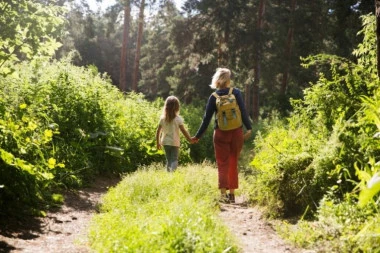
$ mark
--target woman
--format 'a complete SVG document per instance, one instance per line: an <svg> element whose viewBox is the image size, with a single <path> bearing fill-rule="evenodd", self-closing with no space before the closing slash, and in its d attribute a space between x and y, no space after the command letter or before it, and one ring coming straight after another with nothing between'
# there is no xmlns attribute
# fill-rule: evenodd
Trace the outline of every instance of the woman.
<svg viewBox="0 0 380 253"><path fill-rule="evenodd" d="M218 128L218 121L215 121L214 130L213 141L218 171L218 186L221 192L221 201L226 202L235 203L235 197L234 193L235 189L238 189L238 161L241 150L243 146L244 139L250 138L252 128L251 123L247 114L242 95L239 89L233 88L232 93L235 97L240 109L242 121L247 130L246 134L243 136L243 125L233 130L228 130L224 131ZM216 89L215 93L219 96L227 95L230 89L230 83L231 71L226 68L218 68L212 78L211 88ZM217 113L216 96L211 94L208 100L202 122L195 136L192 138L194 142L198 142L206 130L214 114Z"/></svg>

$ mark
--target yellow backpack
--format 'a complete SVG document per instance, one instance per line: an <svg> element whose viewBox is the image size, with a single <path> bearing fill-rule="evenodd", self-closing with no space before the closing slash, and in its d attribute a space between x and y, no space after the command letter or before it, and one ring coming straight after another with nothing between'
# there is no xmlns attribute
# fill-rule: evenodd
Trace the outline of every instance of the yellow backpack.
<svg viewBox="0 0 380 253"><path fill-rule="evenodd" d="M231 130L236 129L242 126L242 122L241 113L239 106L237 103L235 95L232 94L233 88L230 88L227 95L220 96L215 92L211 94L216 98L216 105L217 109L216 118L218 125L219 129L226 131L227 130Z"/></svg>

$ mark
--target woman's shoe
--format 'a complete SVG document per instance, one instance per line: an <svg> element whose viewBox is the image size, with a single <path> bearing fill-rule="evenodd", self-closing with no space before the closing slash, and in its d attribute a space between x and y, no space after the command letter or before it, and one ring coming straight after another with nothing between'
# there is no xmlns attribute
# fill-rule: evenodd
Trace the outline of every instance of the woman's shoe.
<svg viewBox="0 0 380 253"><path fill-rule="evenodd" d="M231 203L235 203L235 195L230 193L228 195L229 202Z"/></svg>
<svg viewBox="0 0 380 253"><path fill-rule="evenodd" d="M225 194L221 196L219 202L222 203L226 204L230 203L230 199L228 194Z"/></svg>

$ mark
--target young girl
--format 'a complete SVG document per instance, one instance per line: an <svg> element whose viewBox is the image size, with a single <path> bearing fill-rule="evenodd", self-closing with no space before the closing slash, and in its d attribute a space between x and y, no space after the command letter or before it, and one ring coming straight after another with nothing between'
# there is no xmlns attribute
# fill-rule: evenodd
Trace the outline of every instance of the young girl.
<svg viewBox="0 0 380 253"><path fill-rule="evenodd" d="M157 149L164 147L167 163L167 171L171 172L175 171L178 165L178 161L180 142L180 136L179 129L190 143L193 142L190 135L184 126L184 122L183 118L179 114L179 108L180 110L179 100L174 96L170 96L166 99L164 107L162 115L161 115L156 133Z"/></svg>

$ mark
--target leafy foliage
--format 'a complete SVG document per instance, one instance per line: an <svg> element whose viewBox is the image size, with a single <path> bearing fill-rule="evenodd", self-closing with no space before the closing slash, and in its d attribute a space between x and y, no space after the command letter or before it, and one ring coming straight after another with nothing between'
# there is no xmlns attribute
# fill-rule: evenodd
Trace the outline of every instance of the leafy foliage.
<svg viewBox="0 0 380 253"><path fill-rule="evenodd" d="M50 58L61 45L56 38L60 35L63 24L63 16L64 12L62 7L51 5L44 5L36 0L11 0L0 2L0 25L2 29L0 33L0 75L8 75L14 71L13 64L24 60L28 60L46 58Z"/></svg>
<svg viewBox="0 0 380 253"><path fill-rule="evenodd" d="M330 71L320 76L319 81L306 91L304 101L294 101L295 112L286 125L278 129L271 129L259 143L270 141L270 137L277 132L296 126L297 133L306 127L311 133L301 141L309 143L315 152L310 152L308 169L312 171L312 176L306 181L316 204L314 215L315 221L309 221L301 220L298 224L279 227L286 237L301 246L339 252L371 252L378 249L375 245L379 245L378 228L377 224L379 217L379 165L380 153L378 136L379 130L379 81L376 68L373 68L375 44L375 19L373 15L363 16L364 29L363 27L364 38L363 42L354 53L358 59L356 63L337 57L322 55L308 58L305 66L311 66L310 62L326 69L326 62L330 67ZM270 160L266 159L269 151L258 146L258 154L253 161L253 165L261 165L268 161L273 161L267 170L274 174L281 165L280 159ZM289 147L285 154L287 155L297 151L297 147ZM288 195L288 187L286 192L274 192L280 196ZM282 196L283 210L289 206ZM289 141L284 138L278 142L284 145ZM291 167L296 168L303 163L296 163ZM309 210L302 204L296 203L305 210ZM282 189L283 182L277 185L278 189ZM302 179L302 174L298 174L298 182ZM262 171L262 166L253 168ZM292 169L287 168L287 173L291 173ZM316 143L314 136L319 136ZM269 194L273 198L277 197Z"/></svg>
<svg viewBox="0 0 380 253"><path fill-rule="evenodd" d="M255 155L251 165L254 171L248 176L251 183L251 199L259 204L266 205L272 216L283 215L289 215L301 212L316 199L316 194L311 183L315 171L311 168L312 158L318 152L318 147L322 144L322 140L308 129L301 126L293 126L285 127L284 123L275 119L270 121L270 125L259 132L255 139ZM267 132L264 136L263 131ZM303 141L308 138L308 141Z"/></svg>
<svg viewBox="0 0 380 253"><path fill-rule="evenodd" d="M376 249L380 242L378 235L379 230L376 224L379 220L379 215L374 205L369 205L364 208L360 208L355 200L351 196L347 195L344 201L334 199L334 197L326 196L321 202L318 211L318 220L314 221L307 221L301 220L295 226L288 223L281 223L277 225L277 230L295 244L304 248L318 249L322 251L343 252L372 252Z"/></svg>
<svg viewBox="0 0 380 253"><path fill-rule="evenodd" d="M96 173L116 173L133 171L141 164L163 161L163 153L157 151L154 141L155 131L162 104L158 102L149 102L138 94L123 95L109 81L106 75L101 76L93 66L87 69L75 67L68 62L64 62L16 65L14 74L0 78L1 95L0 104L0 136L1 152L0 203L11 208L11 202L29 204L35 207L39 202L50 199L46 195L52 187L63 186L73 187L82 185L91 179ZM185 141L181 155L181 162L191 161ZM17 177L17 184L13 181Z"/></svg>
<svg viewBox="0 0 380 253"><path fill-rule="evenodd" d="M374 68L367 68L365 64L373 63L371 49L374 41L372 36L363 36L366 38L356 52L358 63L354 63L336 56L321 55L305 58L305 67L316 66L331 70L326 74L321 74L319 80L311 87L304 91L304 100L293 100L294 114L287 119L287 123L278 127L272 122L273 126L256 139L255 157L252 162L253 169L258 171L254 180L257 185L253 199L263 203L269 199L274 212L288 214L299 214L310 208L315 210L320 200L330 189L334 189L336 196L343 197L345 193L350 192L355 188L359 180L356 174L355 164L364 165L372 158L379 159L378 141L372 138L376 130L373 120L368 121L362 115L363 97L371 98L379 86L379 82ZM368 16L363 18L367 20L364 32L374 31L374 25L373 16Z"/></svg>

